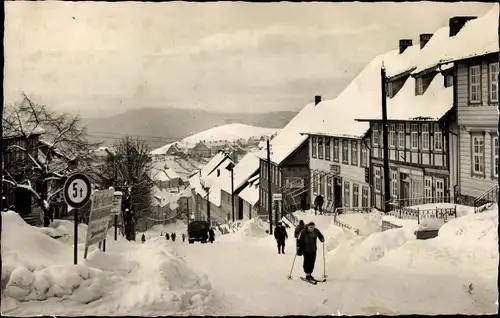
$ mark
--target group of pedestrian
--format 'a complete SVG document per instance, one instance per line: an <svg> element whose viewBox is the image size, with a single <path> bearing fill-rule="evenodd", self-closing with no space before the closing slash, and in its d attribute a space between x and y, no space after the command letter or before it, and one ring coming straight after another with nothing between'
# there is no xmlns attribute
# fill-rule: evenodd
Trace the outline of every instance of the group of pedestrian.
<svg viewBox="0 0 500 318"><path fill-rule="evenodd" d="M169 234L168 231L165 235L166 240L170 240L171 238L172 242L175 242L176 238L177 237L175 232ZM183 242L184 240L184 234L182 234L183 238Z"/></svg>
<svg viewBox="0 0 500 318"><path fill-rule="evenodd" d="M296 256L303 256L303 269L306 276L305 280L315 280L312 274L315 266L317 250L317 238L324 244L325 238L319 229L317 229L314 222L309 222L306 226L303 220L300 220L298 226L295 228L294 235L296 239ZM274 234L278 248L278 254L285 254L285 241L288 237L287 231L281 222L279 222L275 229Z"/></svg>

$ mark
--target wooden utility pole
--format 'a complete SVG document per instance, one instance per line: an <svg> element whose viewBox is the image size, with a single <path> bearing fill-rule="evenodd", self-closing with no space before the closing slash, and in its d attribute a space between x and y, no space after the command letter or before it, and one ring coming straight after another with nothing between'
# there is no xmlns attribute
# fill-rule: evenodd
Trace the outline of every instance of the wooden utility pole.
<svg viewBox="0 0 500 318"><path fill-rule="evenodd" d="M389 202L391 197L390 188L390 181L389 158L389 153L388 130L387 107L386 82L386 75L385 68L382 64L381 72L382 110L383 139L383 149L384 179L384 211L387 212L389 211Z"/></svg>
<svg viewBox="0 0 500 318"><path fill-rule="evenodd" d="M268 194L268 203L269 223L270 227L269 232L272 236L273 233L272 228L272 199L271 178L271 170L270 149L270 141L268 137L267 142L267 164Z"/></svg>
<svg viewBox="0 0 500 318"><path fill-rule="evenodd" d="M231 170L231 191L232 209L232 221L235 222L235 211L234 194L234 167L232 167Z"/></svg>

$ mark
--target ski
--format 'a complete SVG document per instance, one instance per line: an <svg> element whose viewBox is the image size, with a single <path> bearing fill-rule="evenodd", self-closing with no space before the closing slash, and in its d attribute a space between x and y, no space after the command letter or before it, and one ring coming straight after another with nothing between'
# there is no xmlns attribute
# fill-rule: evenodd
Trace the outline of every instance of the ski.
<svg viewBox="0 0 500 318"><path fill-rule="evenodd" d="M315 280L308 280L304 277L300 277L301 279L302 280L311 284L316 285L318 282Z"/></svg>

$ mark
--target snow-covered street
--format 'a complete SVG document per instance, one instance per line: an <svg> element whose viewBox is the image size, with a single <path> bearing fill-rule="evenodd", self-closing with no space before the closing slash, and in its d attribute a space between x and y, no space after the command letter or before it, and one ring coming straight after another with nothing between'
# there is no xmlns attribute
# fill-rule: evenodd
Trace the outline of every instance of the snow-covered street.
<svg viewBox="0 0 500 318"><path fill-rule="evenodd" d="M3 214L2 255L3 263L2 280L10 278L2 298L2 312L9 315L24 316L40 314L63 315L161 315L169 314L234 315L312 315L343 314L351 315L394 314L490 314L496 312L498 295L497 287L498 249L496 227L498 222L497 211L489 211L481 214L465 216L443 225L438 238L425 241L416 240L408 230L403 228L360 236L332 224L331 217L297 213L300 218L314 221L326 237L325 250L327 282L312 285L302 282L302 257L296 257L291 281L287 279L294 257L294 242L292 230L288 228L287 255L278 255L273 237L268 235L250 219L235 233L217 236L215 244L191 244L168 241L160 234L165 231L181 233L185 226L180 223L146 232L147 240L144 244L109 240L106 253L91 251L88 259L77 266L71 265L71 221L61 221L56 228L49 231L28 226L13 213ZM376 214L349 218L359 227L379 220ZM314 275L317 279L323 276L323 250L320 244ZM57 240L46 236L55 232L66 235ZM14 236L24 234L23 249Z"/></svg>

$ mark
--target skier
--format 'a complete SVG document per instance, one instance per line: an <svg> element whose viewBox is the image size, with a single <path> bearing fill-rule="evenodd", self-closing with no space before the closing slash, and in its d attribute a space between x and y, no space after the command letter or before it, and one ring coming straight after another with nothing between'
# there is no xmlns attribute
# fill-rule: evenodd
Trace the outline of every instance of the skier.
<svg viewBox="0 0 500 318"><path fill-rule="evenodd" d="M168 239L169 241L170 237L168 233L167 232L165 236L167 241Z"/></svg>
<svg viewBox="0 0 500 318"><path fill-rule="evenodd" d="M171 234L171 238L173 242L175 242L176 236L175 232Z"/></svg>
<svg viewBox="0 0 500 318"><path fill-rule="evenodd" d="M298 251L299 245L299 236L304 228L305 228L305 225L303 220L300 220L298 225L295 229L294 234L295 239L296 237L296 248Z"/></svg>
<svg viewBox="0 0 500 318"><path fill-rule="evenodd" d="M142 234L141 240L143 244L146 240L145 234Z"/></svg>
<svg viewBox="0 0 500 318"><path fill-rule="evenodd" d="M304 256L303 265L303 269L306 275L305 279L309 281L315 281L315 279L312 275L314 268L316 259L317 245L317 238L324 244L324 237L320 231L316 228L314 222L311 222L307 224L306 228L301 231L299 238L299 248L296 254L300 256L302 255Z"/></svg>
<svg viewBox="0 0 500 318"><path fill-rule="evenodd" d="M185 235L183 232L182 237L182 241L185 242Z"/></svg>
<svg viewBox="0 0 500 318"><path fill-rule="evenodd" d="M215 233L213 229L214 228L210 228L208 235L209 233L209 240L211 244L212 242L212 245L215 239Z"/></svg>
<svg viewBox="0 0 500 318"><path fill-rule="evenodd" d="M278 250L278 254L285 254L285 241L288 237L285 227L283 226L281 222L278 222L278 224L275 228L274 233L275 238L277 242Z"/></svg>
<svg viewBox="0 0 500 318"><path fill-rule="evenodd" d="M316 215L318 210L319 210L319 214L323 214L322 209L322 205L323 207L324 200L321 194L318 194L318 197L317 195L314 202L315 206L314 208L315 212L315 216Z"/></svg>

